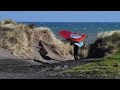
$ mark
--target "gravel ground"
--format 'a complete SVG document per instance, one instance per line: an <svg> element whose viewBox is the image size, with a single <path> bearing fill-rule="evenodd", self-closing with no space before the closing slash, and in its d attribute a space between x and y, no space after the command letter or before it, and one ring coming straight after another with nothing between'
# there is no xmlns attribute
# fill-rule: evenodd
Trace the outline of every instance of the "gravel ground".
<svg viewBox="0 0 120 90"><path fill-rule="evenodd" d="M52 74L60 72L64 70L70 69L71 68L75 66L84 64L95 61L97 59L89 59L77 60L63 61L58 63L50 64L42 64L33 60L22 59L12 55L7 51L3 50L5 49L0 49L0 79L59 79L59 77L51 77Z"/></svg>

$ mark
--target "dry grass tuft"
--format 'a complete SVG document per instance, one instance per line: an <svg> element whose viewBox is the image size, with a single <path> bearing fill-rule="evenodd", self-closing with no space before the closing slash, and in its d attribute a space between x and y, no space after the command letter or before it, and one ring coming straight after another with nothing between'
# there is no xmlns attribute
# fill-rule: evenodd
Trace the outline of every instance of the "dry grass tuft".
<svg viewBox="0 0 120 90"><path fill-rule="evenodd" d="M92 44L90 45L89 56L90 57L103 57L107 55L113 54L120 51L120 30L115 30L117 31L109 31L98 33L96 41Z"/></svg>
<svg viewBox="0 0 120 90"><path fill-rule="evenodd" d="M58 54L59 56L63 57L67 57L67 55L71 55L72 48L67 41L66 43L62 41L61 40L56 38L56 36L52 33L50 29L46 27L32 27L28 25L23 24L19 24L11 20L3 20L2 22L1 20L0 27L0 47L4 48L8 50L14 55L26 58L33 58L31 54L32 54L33 49L32 45L33 47L34 42L38 41L42 41L43 42L50 47L50 48L53 52Z"/></svg>

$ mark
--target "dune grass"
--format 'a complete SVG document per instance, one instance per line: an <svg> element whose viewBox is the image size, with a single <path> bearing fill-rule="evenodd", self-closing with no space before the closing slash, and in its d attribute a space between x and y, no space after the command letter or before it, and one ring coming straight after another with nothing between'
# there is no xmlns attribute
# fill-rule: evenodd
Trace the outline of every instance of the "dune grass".
<svg viewBox="0 0 120 90"><path fill-rule="evenodd" d="M75 67L74 68L63 72L63 75L67 75L71 77L69 78L74 78L89 79L115 79L120 78L120 53L116 53L118 54L114 54L113 56L105 58L103 58L103 60L99 62L94 62L87 64Z"/></svg>
<svg viewBox="0 0 120 90"><path fill-rule="evenodd" d="M62 57L67 58L67 57L72 55L73 57L73 45L70 45L70 42L69 42L65 40L61 41L60 39L56 38L56 37L52 31L47 27L34 27L33 25L29 25L21 24L9 19L6 19L0 22L0 47L8 50L14 55L20 56L21 57L32 58L33 47L34 42L39 41L41 41L49 47L51 51L58 55ZM104 57L104 56L113 54L119 51L120 51L120 30L115 30L117 31L111 31L103 32L99 33L97 37L95 42L89 46L88 47L84 47L81 49L79 49L79 54L81 58L90 58Z"/></svg>
<svg viewBox="0 0 120 90"><path fill-rule="evenodd" d="M7 49L8 50L14 55L22 57L32 58L29 56L31 56L30 54L32 51L32 32L31 34L32 30L30 28L21 24L16 24L18 23L14 24L13 22L9 23L11 22L7 23L2 23L0 26L0 31L1 35L0 40L0 47L3 48ZM2 22L4 22L3 20Z"/></svg>
<svg viewBox="0 0 120 90"><path fill-rule="evenodd" d="M102 32L98 33L97 37L95 42L89 46L89 50L88 55L89 58L101 58L108 55L116 53L120 51L120 30L116 30L114 31L110 31Z"/></svg>
<svg viewBox="0 0 120 90"><path fill-rule="evenodd" d="M18 24L16 22L10 19L4 19L4 20L0 22L1 25L10 24L15 24L13 25Z"/></svg>
<svg viewBox="0 0 120 90"><path fill-rule="evenodd" d="M60 39L56 38L56 37L50 29L45 27L41 27L34 29L35 33L34 31L34 36L35 40L39 40L38 41L40 40L41 41L49 47L50 47L51 51L52 51L60 56L65 58L66 57L67 59L67 55L70 55L74 53L72 53L73 49L72 51L72 46L70 46L70 43L65 41L61 41Z"/></svg>
<svg viewBox="0 0 120 90"><path fill-rule="evenodd" d="M7 19L6 19L0 22L0 47L3 48L7 49L8 50L14 55L21 57L28 58L33 58L32 51L33 53L33 47L32 47L35 42L37 41L41 41L50 47L52 51L62 57L67 57L67 55L71 55L72 47L68 44L70 43L66 43L57 38L56 37L50 29L46 27L36 27L29 25L21 24L11 20Z"/></svg>

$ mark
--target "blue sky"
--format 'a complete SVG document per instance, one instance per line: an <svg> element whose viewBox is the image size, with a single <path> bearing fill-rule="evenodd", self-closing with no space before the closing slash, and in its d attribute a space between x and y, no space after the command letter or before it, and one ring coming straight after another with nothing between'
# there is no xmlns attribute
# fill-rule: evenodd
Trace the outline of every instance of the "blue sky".
<svg viewBox="0 0 120 90"><path fill-rule="evenodd" d="M0 20L7 19L12 19L19 22L120 22L120 11L0 11Z"/></svg>

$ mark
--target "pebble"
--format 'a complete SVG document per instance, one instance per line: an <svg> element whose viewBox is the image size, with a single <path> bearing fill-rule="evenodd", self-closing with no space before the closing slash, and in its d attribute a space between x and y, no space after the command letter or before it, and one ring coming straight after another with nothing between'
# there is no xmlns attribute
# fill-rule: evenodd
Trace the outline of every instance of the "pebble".
<svg viewBox="0 0 120 90"><path fill-rule="evenodd" d="M53 69L55 70L60 70L68 68L68 66L66 65L62 66L58 66Z"/></svg>

